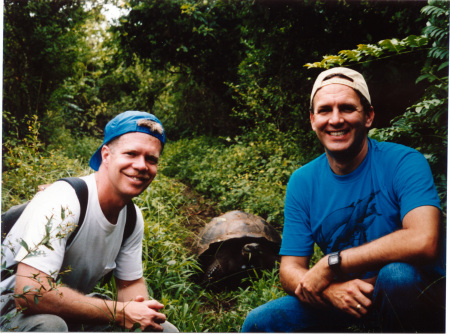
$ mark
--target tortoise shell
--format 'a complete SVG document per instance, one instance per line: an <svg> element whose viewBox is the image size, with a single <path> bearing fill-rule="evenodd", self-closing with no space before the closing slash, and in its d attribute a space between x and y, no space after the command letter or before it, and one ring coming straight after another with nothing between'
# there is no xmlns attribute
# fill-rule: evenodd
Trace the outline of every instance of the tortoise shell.
<svg viewBox="0 0 450 334"><path fill-rule="evenodd" d="M244 278L255 275L257 271L273 269L280 260L278 253L281 242L281 238L276 230L260 217L240 211L232 211L215 218L207 224L199 235L199 239L197 243L197 253L199 257L199 262L203 270L197 279L201 284L205 284L212 289L235 288L246 284Z"/></svg>
<svg viewBox="0 0 450 334"><path fill-rule="evenodd" d="M201 255L206 252L210 248L212 244L226 241L237 238L263 238L270 242L277 244L281 244L281 238L277 231L263 219L258 216L237 210L228 212L220 216L213 218L211 222L206 225L200 234L197 246L197 254Z"/></svg>

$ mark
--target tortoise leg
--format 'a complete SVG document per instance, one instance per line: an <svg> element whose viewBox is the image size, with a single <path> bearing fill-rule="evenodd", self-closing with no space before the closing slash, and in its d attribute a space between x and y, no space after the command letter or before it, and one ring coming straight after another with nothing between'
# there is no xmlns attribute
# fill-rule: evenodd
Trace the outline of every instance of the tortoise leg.
<svg viewBox="0 0 450 334"><path fill-rule="evenodd" d="M205 271L203 278L203 281L210 281L216 276L218 272L222 271L222 267L218 259L214 259L214 261L209 265Z"/></svg>

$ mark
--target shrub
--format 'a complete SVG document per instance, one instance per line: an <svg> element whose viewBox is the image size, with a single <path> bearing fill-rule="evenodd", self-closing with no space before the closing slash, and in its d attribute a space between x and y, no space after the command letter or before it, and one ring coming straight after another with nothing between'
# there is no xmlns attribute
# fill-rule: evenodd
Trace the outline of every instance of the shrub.
<svg viewBox="0 0 450 334"><path fill-rule="evenodd" d="M39 135L39 130L40 124L36 116L28 121L28 133L23 140L15 139L4 142L3 168L2 179L2 212L11 206L21 203L32 198L37 191L39 185L44 184L51 183L62 177L85 175L89 173L89 169L85 163L81 163L79 159L72 159L67 156L65 150L56 147L52 148L45 147L40 140Z"/></svg>
<svg viewBox="0 0 450 334"><path fill-rule="evenodd" d="M283 222L283 211L286 186L290 176L294 170L300 167L301 155L291 145L295 146L295 142L290 138L280 135L280 138L252 141L237 137L233 140L228 138L224 140L199 137L192 139L185 139L167 145L168 157L164 162L164 168L163 173L168 176L175 177L190 184L195 190L216 201L218 207L222 212L240 209L260 216L280 227Z"/></svg>

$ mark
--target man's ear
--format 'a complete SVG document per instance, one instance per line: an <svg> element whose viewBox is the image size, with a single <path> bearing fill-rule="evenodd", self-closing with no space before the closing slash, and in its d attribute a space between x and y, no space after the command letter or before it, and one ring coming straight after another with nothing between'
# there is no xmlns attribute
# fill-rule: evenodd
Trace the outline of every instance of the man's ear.
<svg viewBox="0 0 450 334"><path fill-rule="evenodd" d="M310 120L311 126L313 131L316 131L316 129L314 125L314 113L312 112L310 112Z"/></svg>
<svg viewBox="0 0 450 334"><path fill-rule="evenodd" d="M109 163L109 159L111 155L111 150L109 146L105 145L104 144L101 150L102 162L102 164L107 164Z"/></svg>
<svg viewBox="0 0 450 334"><path fill-rule="evenodd" d="M368 130L371 126L374 120L375 114L373 106L372 108L371 106L369 110L366 114L366 123L365 125Z"/></svg>

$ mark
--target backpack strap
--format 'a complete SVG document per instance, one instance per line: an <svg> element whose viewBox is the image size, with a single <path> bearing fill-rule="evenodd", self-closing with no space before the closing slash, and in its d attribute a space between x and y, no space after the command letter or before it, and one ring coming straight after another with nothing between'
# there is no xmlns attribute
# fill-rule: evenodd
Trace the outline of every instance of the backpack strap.
<svg viewBox="0 0 450 334"><path fill-rule="evenodd" d="M135 205L134 205L133 201L130 201L127 205L127 214L126 221L123 238L122 241L121 245L122 247L129 236L130 238L130 236L134 230L136 225L136 221L137 217Z"/></svg>
<svg viewBox="0 0 450 334"><path fill-rule="evenodd" d="M86 182L80 178L76 177L69 177L65 178L62 178L57 181L64 181L70 184L74 189L80 203L80 215L78 223L75 229L69 237L67 242L67 246L69 246L77 234L79 230L85 219L87 207L88 199L88 188Z"/></svg>

